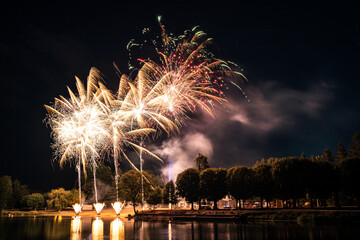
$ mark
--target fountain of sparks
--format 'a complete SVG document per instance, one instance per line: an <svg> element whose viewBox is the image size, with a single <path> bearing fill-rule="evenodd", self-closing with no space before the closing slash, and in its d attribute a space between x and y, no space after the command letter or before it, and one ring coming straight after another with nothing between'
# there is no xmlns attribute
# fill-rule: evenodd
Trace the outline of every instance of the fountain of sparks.
<svg viewBox="0 0 360 240"><path fill-rule="evenodd" d="M105 203L94 203L93 205L98 215L100 215L100 214L102 210L105 205Z"/></svg>
<svg viewBox="0 0 360 240"><path fill-rule="evenodd" d="M97 81L98 71L93 67L88 75L87 90L81 81L76 76L76 86L79 94L77 97L68 87L69 99L63 97L55 98L55 102L53 106L44 105L48 113L46 120L52 129L52 136L54 140L52 146L55 151L55 157L60 159L60 164L61 168L66 161L75 160L78 173L79 191L79 202L74 213L79 213L81 209L81 179L80 174L82 165L84 172L84 176L86 177L85 167L88 161L89 156L91 156L91 162L95 167L95 156L99 156L99 153L108 135L106 125L105 117L104 113L98 105L99 89L97 85ZM94 170L94 185L97 197L95 172Z"/></svg>
<svg viewBox="0 0 360 240"><path fill-rule="evenodd" d="M74 210L77 216L81 211L82 207L83 206L77 203L73 205L72 205Z"/></svg>
<svg viewBox="0 0 360 240"><path fill-rule="evenodd" d="M125 204L125 201L121 203L122 202L117 201L117 202L112 203L112 206L115 211L117 215L120 215L120 213L123 208Z"/></svg>

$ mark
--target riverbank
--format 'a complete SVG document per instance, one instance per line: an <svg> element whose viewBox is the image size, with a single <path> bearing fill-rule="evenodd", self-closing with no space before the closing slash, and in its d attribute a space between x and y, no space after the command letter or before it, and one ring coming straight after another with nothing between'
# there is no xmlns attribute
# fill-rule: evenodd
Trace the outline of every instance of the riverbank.
<svg viewBox="0 0 360 240"><path fill-rule="evenodd" d="M31 211L13 210L4 210L1 212L1 216L14 217L29 217L52 216L57 217L55 216L67 217L71 217L76 216L76 215L73 210L64 210L60 211L46 210ZM116 213L115 212L112 208L104 208L99 216L103 218L113 218L117 217ZM128 217L129 214L134 216L134 212L132 207L128 207L130 208L124 208L121 212L119 217L122 218ZM83 211L77 216L86 217L96 217L98 216L95 210L91 210L93 211Z"/></svg>
<svg viewBox="0 0 360 240"><path fill-rule="evenodd" d="M272 221L295 221L301 223L311 222L314 223L337 223L360 222L360 210L355 209L349 210L339 210L317 209L267 209L265 210L258 209L254 210L165 210L143 211L135 215L135 219L142 220L162 221L163 220L197 220L220 221L234 221L245 222Z"/></svg>
<svg viewBox="0 0 360 240"><path fill-rule="evenodd" d="M247 222L285 221L291 221L301 223L337 223L360 222L360 209L272 209L233 210L224 209L218 210L170 210L166 209L148 210L142 211L141 208L137 208L137 214L135 215L132 207L129 206L121 210L120 218L124 218L129 217L136 220L153 221L183 220L186 221L199 221L203 220L208 221L233 221L246 223ZM54 211L48 210L30 211L9 210L3 210L0 216L13 217L30 217L51 216L72 217L76 215L73 210ZM102 218L114 218L118 217L112 208L105 208L99 216ZM78 216L85 217L97 217L97 214L94 209L93 211L82 211Z"/></svg>

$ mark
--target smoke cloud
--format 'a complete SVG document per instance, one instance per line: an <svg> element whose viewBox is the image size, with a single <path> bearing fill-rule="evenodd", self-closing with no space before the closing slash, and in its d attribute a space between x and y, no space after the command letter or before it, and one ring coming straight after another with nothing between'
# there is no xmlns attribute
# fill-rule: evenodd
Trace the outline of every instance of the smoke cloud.
<svg viewBox="0 0 360 240"><path fill-rule="evenodd" d="M229 103L224 106L217 106L214 110L214 117L202 113L194 119L188 121L187 126L182 129L182 135L164 141L160 147L157 147L152 151L171 163L171 179L175 180L178 173L190 167L195 167L193 161L200 152L208 157L208 161L211 167L252 166L256 161L273 156L300 155L304 150L304 144L308 144L313 141L308 133L308 127L321 121L322 112L328 108L333 97L334 86L321 82L314 83L304 90L287 89L276 82L267 82L257 86L247 86L246 93L250 100L249 102L239 94L234 97L229 97ZM169 179L169 164L160 170L165 177Z"/></svg>
<svg viewBox="0 0 360 240"><path fill-rule="evenodd" d="M193 161L200 152L208 157L211 157L213 153L213 148L211 140L202 133L198 132L190 132L181 137L174 138L164 142L160 147L154 150L154 153L168 160L170 164L161 169L162 175L166 177L166 179L175 181L178 174L184 170L191 167L195 166Z"/></svg>

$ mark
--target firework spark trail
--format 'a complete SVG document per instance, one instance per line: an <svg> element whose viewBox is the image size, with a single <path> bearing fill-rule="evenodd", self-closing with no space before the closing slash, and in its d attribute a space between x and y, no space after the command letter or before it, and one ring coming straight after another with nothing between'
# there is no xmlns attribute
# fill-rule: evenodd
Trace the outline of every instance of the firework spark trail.
<svg viewBox="0 0 360 240"><path fill-rule="evenodd" d="M52 129L54 155L59 159L60 167L66 162L74 161L79 175L82 167L86 177L85 167L88 163L92 164L94 175L94 185L96 194L96 162L103 152L113 151L115 172L116 186L118 193L118 162L121 157L125 158L133 168L140 172L142 176L143 152L162 161L158 157L143 147L143 141L151 134L154 139L164 132L169 136L173 134L179 133L190 113L196 113L198 109L202 109L212 116L213 107L215 103L223 103L227 101L222 90L226 85L227 80L242 91L241 87L232 79L240 77L246 80L242 73L234 71L230 68L231 63L215 58L207 48L213 39L207 38L205 33L194 28L177 37L169 36L159 17L159 23L162 30L160 45L155 40L150 40L159 57L160 63L149 58L145 60L139 59L142 65L138 70L136 78L132 81L125 75L121 75L119 69L114 65L120 78L117 94L113 94L103 83L99 71L93 67L90 71L86 86L76 77L77 96L68 88L70 98L58 97L52 106L44 105L48 113L46 121ZM128 147L133 148L140 156L140 171L127 156L124 151ZM132 46L141 46L131 41L127 47L129 51ZM79 179L79 194L81 194L81 185Z"/></svg>
<svg viewBox="0 0 360 240"><path fill-rule="evenodd" d="M212 39L206 37L206 33L202 31L198 31L196 27L191 30L186 30L183 35L177 37L169 36L166 32L165 26L161 22L161 16L158 21L162 31L160 44L153 40L150 41L158 55L161 63L157 63L150 59L145 60L139 59L143 64L139 71L139 76L145 78L148 83L152 85L147 98L148 105L153 105L159 107L157 111L169 118L176 124L178 128L185 124L184 120L189 118L186 114L196 112L198 107L204 110L213 117L212 108L215 102L221 103L226 102L225 95L221 89L225 87L226 83L226 77L247 79L243 74L232 70L230 66L235 64L214 58L213 54L206 48L211 44ZM231 79L229 82L234 85L244 93L239 85Z"/></svg>
<svg viewBox="0 0 360 240"><path fill-rule="evenodd" d="M126 89L128 88L127 82L128 82L127 76L123 75L120 80L117 98L115 98L111 91L106 88L103 84L99 83L101 92L98 103L102 108L106 114L109 128L109 132L110 136L109 141L109 147L105 148L109 152L112 148L113 154L113 158L115 170L115 178L117 197L118 202L118 182L119 178L118 169L118 163L120 158L122 154L132 167L139 171L126 155L124 151L125 147L132 147L140 151L144 151L149 154L149 155L162 161L162 160L152 153L138 144L133 141L141 137L146 136L151 133L155 132L155 129L139 126L138 128L134 129L131 128L132 124L128 124L128 120L125 116L128 114L122 109L121 111L122 106L124 103L124 98L127 93Z"/></svg>
<svg viewBox="0 0 360 240"><path fill-rule="evenodd" d="M82 167L86 177L86 166L89 162L93 169L95 197L97 203L96 170L97 164L96 162L102 152L109 150L108 146L111 146L114 152L114 163L116 174L116 180L118 180L118 160L121 153L133 167L139 171L124 153L124 147L131 147L139 151L143 151L160 160L157 156L141 146L140 146L133 141L156 131L151 128L147 128L140 126L136 129L132 129L126 121L126 111L120 109L125 100L116 99L101 81L98 69L92 68L89 74L86 90L80 79L76 78L76 84L78 92L78 96L68 88L70 98L68 99L62 96L55 98L55 102L53 106L44 105L48 113L47 122L52 129L52 136L54 140L53 148L55 157L58 158L61 168L65 162L74 160L76 164L79 176ZM120 88L126 88L124 82L124 77L120 83ZM125 89L119 89L118 99L122 92L125 97ZM79 179L79 199L81 199L81 184Z"/></svg>
<svg viewBox="0 0 360 240"><path fill-rule="evenodd" d="M131 129L146 129L151 128L164 131L169 135L172 132L178 131L177 126L168 118L164 116L162 111L158 110L162 108L158 103L150 101L154 96L151 94L152 82L147 80L146 72L141 68L134 83L128 81L127 77L121 77L119 88L118 101L122 103L119 111L122 117L122 121L127 122ZM142 189L141 187L142 205L144 202L144 196L143 181L144 179L149 182L143 174L143 152L149 153L143 146L146 135L142 135L140 141L140 145L131 144L139 151L140 163L141 183ZM122 88L126 87L127 84L129 87L129 91L125 94ZM156 133L160 133L162 131L155 131ZM154 155L151 152L150 155Z"/></svg>
<svg viewBox="0 0 360 240"><path fill-rule="evenodd" d="M81 165L86 177L86 164L90 162L92 164L94 173L94 185L96 194L96 180L95 176L96 160L99 156L99 153L102 148L103 143L108 137L105 118L106 116L97 103L97 98L99 94L99 90L97 83L99 76L98 69L92 68L89 73L86 90L80 79L76 78L76 85L78 92L77 97L68 86L68 91L70 96L69 100L62 96L55 98L55 102L53 106L44 105L48 113L46 120L52 130L52 136L54 141L53 146L55 158L59 159L60 166L62 167L64 163L73 160L77 166L78 174L80 177ZM79 180L79 201L81 205L81 183Z"/></svg>

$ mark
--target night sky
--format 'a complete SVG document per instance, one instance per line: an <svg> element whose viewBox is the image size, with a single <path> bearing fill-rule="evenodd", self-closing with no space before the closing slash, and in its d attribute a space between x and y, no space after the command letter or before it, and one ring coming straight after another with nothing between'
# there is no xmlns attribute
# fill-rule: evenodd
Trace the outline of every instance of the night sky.
<svg viewBox="0 0 360 240"><path fill-rule="evenodd" d="M0 175L6 174L18 179L32 188L47 191L52 188L63 186L67 188L73 187L76 174L73 168L67 166L62 170L52 160L50 129L42 122L47 114L42 104L50 104L57 95L68 96L66 85L75 90L75 75L84 81L92 65L104 73L106 85L115 91L118 81L111 62L115 62L123 73L129 74L126 45L132 38L139 39L143 28L148 27L155 33L161 33L156 18L161 14L168 31L178 35L197 25L213 39L217 57L237 63L242 69L249 81L242 85L251 102L248 102L240 92L229 94L227 109L218 106L214 120L208 116L199 116L189 122L180 135L148 147L166 159L172 159L180 169L191 162L200 151L209 157L209 164L214 167L250 166L262 158L300 155L303 151L307 156L320 154L327 146L334 154L338 141L349 147L353 133L360 130L359 100L360 62L360 20L356 3L333 5L328 1L309 4L291 4L274 1L263 3L257 1L237 3L215 2L199 3L178 1L164 5L153 3L130 2L105 5L102 1L83 3L48 1L52 4L23 3L17 2L2 8L0 49L1 55L1 134L2 138L0 166ZM150 161L145 166L149 169L161 171L161 166Z"/></svg>

